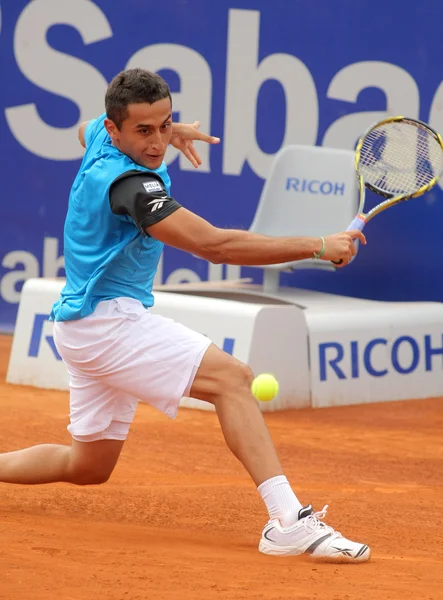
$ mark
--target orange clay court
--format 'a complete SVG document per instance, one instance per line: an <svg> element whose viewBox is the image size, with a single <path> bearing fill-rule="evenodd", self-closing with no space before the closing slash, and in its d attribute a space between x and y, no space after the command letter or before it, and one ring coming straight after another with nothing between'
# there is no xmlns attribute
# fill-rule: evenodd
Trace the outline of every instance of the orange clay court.
<svg viewBox="0 0 443 600"><path fill-rule="evenodd" d="M319 563L305 557L280 558L263 556L256 550L267 513L252 483L225 446L214 414L181 408L175 423L147 406L141 405L117 468L107 485L82 488L62 483L32 488L1 484L0 599L109 600L211 600L215 599L244 600L324 600L435 600L443 598L443 540L441 523L443 511L443 399L428 400L267 414L266 418L290 481L302 501L311 502L317 511L329 503L327 522L343 533L372 546L370 563L345 565ZM0 365L1 451L8 451L43 442L68 443L68 394L4 384L12 337L0 336Z"/></svg>

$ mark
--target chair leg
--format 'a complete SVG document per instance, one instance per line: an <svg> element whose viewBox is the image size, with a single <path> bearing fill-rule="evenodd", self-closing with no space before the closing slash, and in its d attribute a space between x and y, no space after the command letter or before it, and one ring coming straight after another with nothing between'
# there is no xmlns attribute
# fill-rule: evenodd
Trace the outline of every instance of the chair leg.
<svg viewBox="0 0 443 600"><path fill-rule="evenodd" d="M280 276L280 271L276 269L266 269L266 267L263 271L263 291L266 293L276 293L278 292Z"/></svg>

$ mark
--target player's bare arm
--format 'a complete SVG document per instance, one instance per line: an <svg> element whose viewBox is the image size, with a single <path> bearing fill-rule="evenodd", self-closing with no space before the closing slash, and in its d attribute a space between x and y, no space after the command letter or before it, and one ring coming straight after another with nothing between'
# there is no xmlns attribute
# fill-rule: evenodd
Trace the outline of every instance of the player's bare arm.
<svg viewBox="0 0 443 600"><path fill-rule="evenodd" d="M275 264L305 259L320 255L323 260L340 261L340 267L348 264L357 251L353 240L358 239L366 244L365 236L358 230L339 233L325 238L317 237L271 237L235 229L226 229L215 227L207 221L183 207L173 198L167 194L162 179L155 173L141 173L137 171L128 171L114 181L110 190L110 203L112 212L119 215L126 214L131 217L141 232L150 236L168 245L191 253L216 264L251 265Z"/></svg>
<svg viewBox="0 0 443 600"><path fill-rule="evenodd" d="M146 229L148 234L168 245L194 254L213 263L240 265L260 265L275 264L310 258L321 250L322 243L320 238L310 237L271 237L240 230L218 228L185 208L181 207L167 217ZM348 231L325 237L325 252L322 259L330 261L343 260L343 266L349 262L356 253L355 238L366 244L365 236L359 231Z"/></svg>

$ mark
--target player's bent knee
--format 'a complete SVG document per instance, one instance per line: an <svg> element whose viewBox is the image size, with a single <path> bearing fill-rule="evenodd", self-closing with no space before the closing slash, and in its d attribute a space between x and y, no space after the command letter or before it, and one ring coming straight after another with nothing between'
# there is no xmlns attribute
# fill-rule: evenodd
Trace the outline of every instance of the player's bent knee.
<svg viewBox="0 0 443 600"><path fill-rule="evenodd" d="M218 370L216 375L215 384L216 384L214 398L216 400L223 397L244 395L245 391L250 388L253 378L251 369L243 363L235 359L231 359L228 364Z"/></svg>
<svg viewBox="0 0 443 600"><path fill-rule="evenodd" d="M72 467L68 470L67 479L69 483L82 486L93 485L98 485L106 483L109 479L112 473L112 470L108 470L88 465L77 465Z"/></svg>
<svg viewBox="0 0 443 600"><path fill-rule="evenodd" d="M224 401L246 401L251 397L250 392L251 386L254 376L250 367L236 360L235 363L228 369L226 373L220 373L221 376L217 383L217 387L213 397L212 403L217 406Z"/></svg>
<svg viewBox="0 0 443 600"><path fill-rule="evenodd" d="M249 366L221 350L216 345L211 345L207 350L205 354L195 377L189 394L194 398L204 400L213 404L217 404L223 398L240 396L245 397L248 395L254 376Z"/></svg>
<svg viewBox="0 0 443 600"><path fill-rule="evenodd" d="M65 480L76 485L97 485L105 483L110 477L114 469L124 443L124 441L116 440L104 440L92 442L83 442L73 439L70 458L67 467Z"/></svg>
<svg viewBox="0 0 443 600"><path fill-rule="evenodd" d="M254 375L251 368L247 365L243 363L239 362L236 367L238 369L237 378L240 386L244 388L250 389L254 378Z"/></svg>

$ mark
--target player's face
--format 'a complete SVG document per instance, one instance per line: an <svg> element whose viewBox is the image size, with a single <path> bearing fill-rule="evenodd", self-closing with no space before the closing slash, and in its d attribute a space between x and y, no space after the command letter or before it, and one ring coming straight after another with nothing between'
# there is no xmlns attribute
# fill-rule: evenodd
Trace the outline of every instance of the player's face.
<svg viewBox="0 0 443 600"><path fill-rule="evenodd" d="M132 104L128 106L128 115L119 131L112 121L107 120L106 127L115 145L135 162L140 165L153 170L159 168L162 162L170 140L172 131L171 127L172 123L171 102L169 98L164 98L152 104L145 103L139 104Z"/></svg>

